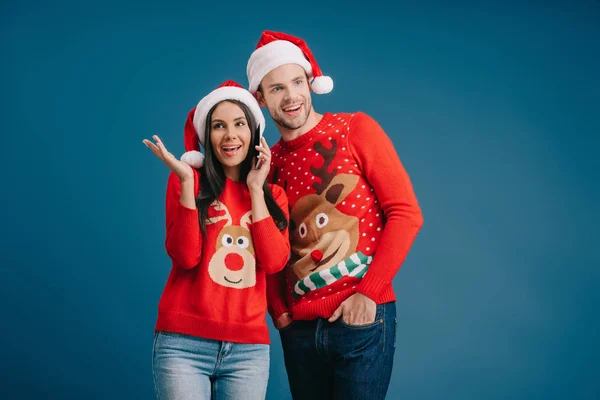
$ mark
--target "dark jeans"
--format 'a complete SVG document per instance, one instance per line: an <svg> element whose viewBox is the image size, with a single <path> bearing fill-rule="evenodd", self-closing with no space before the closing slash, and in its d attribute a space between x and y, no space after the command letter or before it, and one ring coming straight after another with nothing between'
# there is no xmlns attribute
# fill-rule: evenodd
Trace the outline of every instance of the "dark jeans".
<svg viewBox="0 0 600 400"><path fill-rule="evenodd" d="M350 326L343 322L341 317L333 323L329 323L326 318L309 321L295 321L280 331L286 368L293 400L343 399L348 400L376 400L385 398L390 380L396 343L396 306L394 302L377 306L375 322L371 324L358 326Z"/></svg>

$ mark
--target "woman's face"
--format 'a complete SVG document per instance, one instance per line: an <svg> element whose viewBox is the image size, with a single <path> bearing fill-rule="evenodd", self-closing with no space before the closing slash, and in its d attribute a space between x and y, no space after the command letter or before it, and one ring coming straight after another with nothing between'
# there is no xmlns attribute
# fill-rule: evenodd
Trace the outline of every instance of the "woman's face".
<svg viewBox="0 0 600 400"><path fill-rule="evenodd" d="M239 176L240 165L246 158L251 142L251 132L243 110L237 105L227 101L222 101L215 109L212 113L210 139L214 153L219 161L223 166L226 177L234 180L238 180Z"/></svg>

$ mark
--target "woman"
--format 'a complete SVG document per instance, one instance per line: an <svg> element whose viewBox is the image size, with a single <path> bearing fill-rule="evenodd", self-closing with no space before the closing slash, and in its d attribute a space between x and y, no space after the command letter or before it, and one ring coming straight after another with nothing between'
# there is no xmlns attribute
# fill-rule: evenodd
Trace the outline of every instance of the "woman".
<svg viewBox="0 0 600 400"><path fill-rule="evenodd" d="M266 275L280 271L287 261L290 249L287 230L288 204L283 188L265 183L271 162L271 153L262 135L265 120L258 104L250 93L234 82L228 81L202 99L189 114L184 133L186 152L178 161L165 147L159 138L154 136L155 143L148 140L143 141L171 170L167 186L166 213L167 225L166 250L174 263L160 301L154 341L153 369L156 392L158 399L265 399L269 369L269 338L266 323ZM199 143L205 148L205 159L199 151Z"/></svg>

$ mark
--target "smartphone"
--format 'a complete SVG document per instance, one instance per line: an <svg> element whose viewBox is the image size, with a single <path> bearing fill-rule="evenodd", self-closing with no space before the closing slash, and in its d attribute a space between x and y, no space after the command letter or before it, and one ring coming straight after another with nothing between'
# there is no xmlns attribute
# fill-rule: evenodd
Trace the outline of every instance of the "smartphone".
<svg viewBox="0 0 600 400"><path fill-rule="evenodd" d="M258 127L255 133L255 141L254 145L262 147L262 144L260 138L260 127ZM262 163L262 160L258 158L258 155L260 155L260 153L258 153L256 162L255 163L255 169L259 169Z"/></svg>

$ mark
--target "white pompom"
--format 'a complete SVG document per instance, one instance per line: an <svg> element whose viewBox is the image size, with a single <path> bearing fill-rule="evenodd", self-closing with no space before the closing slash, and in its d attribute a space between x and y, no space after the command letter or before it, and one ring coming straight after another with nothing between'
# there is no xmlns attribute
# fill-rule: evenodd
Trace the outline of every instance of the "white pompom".
<svg viewBox="0 0 600 400"><path fill-rule="evenodd" d="M331 77L327 76L320 76L315 78L311 84L313 91L317 94L326 94L331 92L333 88L333 81Z"/></svg>
<svg viewBox="0 0 600 400"><path fill-rule="evenodd" d="M194 168L199 168L203 166L204 160L204 156L201 152L197 151L193 150L195 151L190 151L185 153L181 156L181 160L189 165Z"/></svg>

